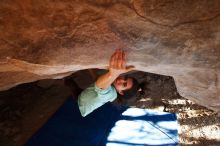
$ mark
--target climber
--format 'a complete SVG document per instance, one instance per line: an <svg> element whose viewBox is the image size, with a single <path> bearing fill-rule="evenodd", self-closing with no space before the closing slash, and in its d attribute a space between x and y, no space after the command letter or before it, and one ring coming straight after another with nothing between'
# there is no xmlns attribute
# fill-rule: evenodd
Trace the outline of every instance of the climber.
<svg viewBox="0 0 220 146"><path fill-rule="evenodd" d="M92 84L87 88L83 90L80 88L78 86L71 78L66 78L64 81L65 85L66 85L71 88L70 89L72 93L73 99L77 100L80 112L83 117L87 115L96 109L108 102L112 102L117 98L121 101L125 101L133 97L137 94L137 92L142 90L140 85L136 79L127 75L123 75L123 74L133 70L136 68L133 66L128 66L126 65L127 61L126 58L127 58L126 54L123 50L119 49L117 49L111 57L109 64L109 67L107 72L99 77L98 78L95 83Z"/></svg>
<svg viewBox="0 0 220 146"><path fill-rule="evenodd" d="M126 73L135 69L135 67L133 66L127 66L126 63L126 57L127 59L125 52L121 49L117 49L111 57L109 65L108 72L100 76L97 80L97 81L81 92L81 93L78 97L78 105L82 116L84 117L99 107L110 101L110 102L114 101L117 97L120 98L130 98L136 95L136 94L140 89L138 81L134 78L132 77L122 76L122 74Z"/></svg>

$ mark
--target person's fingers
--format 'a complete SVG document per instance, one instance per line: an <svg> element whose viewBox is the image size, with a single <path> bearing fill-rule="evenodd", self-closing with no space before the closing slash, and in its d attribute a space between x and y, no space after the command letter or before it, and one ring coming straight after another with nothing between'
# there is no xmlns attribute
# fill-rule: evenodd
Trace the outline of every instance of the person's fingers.
<svg viewBox="0 0 220 146"><path fill-rule="evenodd" d="M117 68L117 58L118 54L117 56L119 50L117 48L111 58L110 64L111 66L111 68Z"/></svg>
<svg viewBox="0 0 220 146"><path fill-rule="evenodd" d="M125 69L125 60L124 56L125 58L124 54L125 56L124 51L122 51L121 54L121 63L120 61L121 67L120 65L121 69Z"/></svg>
<svg viewBox="0 0 220 146"><path fill-rule="evenodd" d="M118 68L121 69L122 69L122 60L123 62L122 57L123 51L120 49L118 61Z"/></svg>
<svg viewBox="0 0 220 146"><path fill-rule="evenodd" d="M120 65L121 66L120 64L121 60L120 62L121 58L120 59L121 50L119 48L116 55L116 68L119 69L120 69Z"/></svg>
<svg viewBox="0 0 220 146"><path fill-rule="evenodd" d="M109 65L111 69L111 67L114 67L115 63L115 56L117 52L117 50L112 54Z"/></svg>
<svg viewBox="0 0 220 146"><path fill-rule="evenodd" d="M114 52L111 57L110 60L110 62L112 62L114 58L115 54L115 52Z"/></svg>
<svg viewBox="0 0 220 146"><path fill-rule="evenodd" d="M127 52L124 52L124 55L125 65L126 67L127 61Z"/></svg>
<svg viewBox="0 0 220 146"><path fill-rule="evenodd" d="M126 53L127 52L123 51L123 56L122 54L123 59L122 57L123 61L123 67L125 70L126 66Z"/></svg>
<svg viewBox="0 0 220 146"><path fill-rule="evenodd" d="M119 69L119 65L120 55L120 49L117 49L116 52L114 60L114 67L117 69Z"/></svg>
<svg viewBox="0 0 220 146"><path fill-rule="evenodd" d="M121 69L126 70L126 56L125 52L121 49L116 49L115 53L113 54L111 58L110 65L111 67L117 69Z"/></svg>
<svg viewBox="0 0 220 146"><path fill-rule="evenodd" d="M109 65L111 69L114 65L114 56L112 56L109 64Z"/></svg>

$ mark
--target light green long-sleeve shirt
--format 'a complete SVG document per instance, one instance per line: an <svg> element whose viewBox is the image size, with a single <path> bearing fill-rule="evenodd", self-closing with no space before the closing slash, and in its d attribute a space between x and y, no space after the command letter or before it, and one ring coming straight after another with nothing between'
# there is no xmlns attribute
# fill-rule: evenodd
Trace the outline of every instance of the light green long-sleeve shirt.
<svg viewBox="0 0 220 146"><path fill-rule="evenodd" d="M78 103L79 109L81 113L82 116L84 117L91 113L92 112L96 109L108 102L110 101L110 102L114 101L117 97L117 93L114 87L112 86L110 86L106 89L101 89L98 87L97 87L95 83L94 83L89 86L89 87L82 91L78 98Z"/></svg>

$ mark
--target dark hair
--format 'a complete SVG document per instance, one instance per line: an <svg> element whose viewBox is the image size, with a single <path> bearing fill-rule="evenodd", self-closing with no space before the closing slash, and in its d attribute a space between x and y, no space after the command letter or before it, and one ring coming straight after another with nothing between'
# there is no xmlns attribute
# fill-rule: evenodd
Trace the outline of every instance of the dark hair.
<svg viewBox="0 0 220 146"><path fill-rule="evenodd" d="M129 89L123 91L124 95L122 95L118 93L116 94L118 94L118 98L123 99L129 99L135 96L138 92L138 91L140 88L139 82L133 77L125 77L127 78L131 78L133 83L132 87Z"/></svg>

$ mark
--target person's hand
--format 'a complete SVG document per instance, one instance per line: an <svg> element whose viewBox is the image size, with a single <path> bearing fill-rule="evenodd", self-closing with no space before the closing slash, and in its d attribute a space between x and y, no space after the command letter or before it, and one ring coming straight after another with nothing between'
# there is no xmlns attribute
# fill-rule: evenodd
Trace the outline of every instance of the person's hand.
<svg viewBox="0 0 220 146"><path fill-rule="evenodd" d="M121 74L128 72L135 69L135 67L131 65L128 66L126 65L127 61L127 56L125 52L121 49L117 49L111 57L109 65L109 71L111 75L118 76Z"/></svg>

